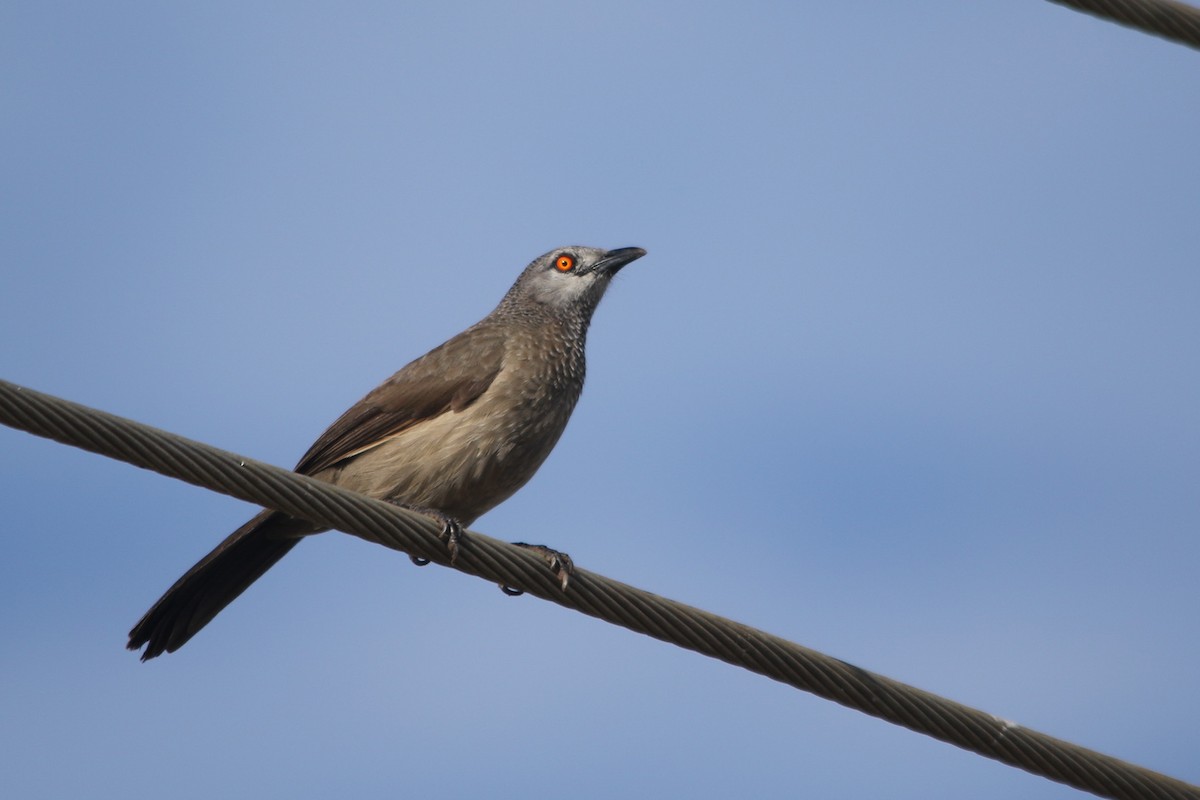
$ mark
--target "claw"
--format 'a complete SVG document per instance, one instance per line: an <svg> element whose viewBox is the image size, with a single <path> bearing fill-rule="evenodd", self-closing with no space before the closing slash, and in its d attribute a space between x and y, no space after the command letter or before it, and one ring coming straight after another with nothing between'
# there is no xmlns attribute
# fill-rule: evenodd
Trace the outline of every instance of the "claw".
<svg viewBox="0 0 1200 800"><path fill-rule="evenodd" d="M456 562L463 536L463 530L461 525L456 519L445 513L436 509L413 505L393 500L388 500L392 505L430 517L442 525L441 537L446 544L449 552L451 566ZM431 562L428 558L417 556L410 556L410 560L418 566L424 566Z"/></svg>
<svg viewBox="0 0 1200 800"><path fill-rule="evenodd" d="M573 560L565 553L551 549L543 545L533 545L517 541L514 545L535 551L541 556L559 580L561 588L564 592L567 590L570 578L575 571ZM507 592L506 587L500 587Z"/></svg>
<svg viewBox="0 0 1200 800"><path fill-rule="evenodd" d="M459 522L453 518L443 514L442 516L443 526L442 537L446 543L450 556L450 564L454 564L458 556L460 543L463 537L463 531Z"/></svg>

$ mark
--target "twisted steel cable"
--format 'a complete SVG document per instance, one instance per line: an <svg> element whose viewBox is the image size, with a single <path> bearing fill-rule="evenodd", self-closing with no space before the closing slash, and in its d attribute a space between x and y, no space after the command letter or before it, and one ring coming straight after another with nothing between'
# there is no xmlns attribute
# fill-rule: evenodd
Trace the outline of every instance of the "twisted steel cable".
<svg viewBox="0 0 1200 800"><path fill-rule="evenodd" d="M1013 766L1101 796L1131 800L1163 798L1200 800L1200 788L1146 769L1055 738L879 675L756 629L580 569L565 592L539 555L472 531L463 540L454 568L728 663ZM0 380L0 423L313 521L451 567L439 526L421 515L285 470L138 423Z"/></svg>
<svg viewBox="0 0 1200 800"><path fill-rule="evenodd" d="M1200 50L1200 8L1172 0L1050 0L1050 1L1156 35Z"/></svg>

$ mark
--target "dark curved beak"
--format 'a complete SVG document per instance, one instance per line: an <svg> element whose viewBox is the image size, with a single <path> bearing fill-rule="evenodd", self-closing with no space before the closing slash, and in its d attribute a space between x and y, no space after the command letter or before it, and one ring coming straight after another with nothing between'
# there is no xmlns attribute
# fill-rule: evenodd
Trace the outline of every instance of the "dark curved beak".
<svg viewBox="0 0 1200 800"><path fill-rule="evenodd" d="M604 272L610 276L614 275L625 266L646 254L646 250L636 247L626 247L608 251L602 259L594 265L593 270Z"/></svg>

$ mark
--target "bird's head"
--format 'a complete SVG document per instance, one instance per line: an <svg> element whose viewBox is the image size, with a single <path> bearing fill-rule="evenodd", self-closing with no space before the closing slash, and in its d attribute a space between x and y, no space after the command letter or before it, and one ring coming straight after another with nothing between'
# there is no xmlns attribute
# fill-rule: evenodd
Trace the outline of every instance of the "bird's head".
<svg viewBox="0 0 1200 800"><path fill-rule="evenodd" d="M603 295L613 277L621 268L644 255L647 251L636 247L630 247L608 250L579 246L569 246L552 250L534 260L523 272L505 298L505 303L524 307L528 310L541 309L557 312L571 312L589 315Z"/></svg>

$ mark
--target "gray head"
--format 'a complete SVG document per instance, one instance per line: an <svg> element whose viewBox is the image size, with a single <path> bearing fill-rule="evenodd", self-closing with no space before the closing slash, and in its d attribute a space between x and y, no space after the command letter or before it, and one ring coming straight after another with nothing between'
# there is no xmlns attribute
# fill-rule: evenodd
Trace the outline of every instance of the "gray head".
<svg viewBox="0 0 1200 800"><path fill-rule="evenodd" d="M606 250L580 246L567 246L550 251L531 262L504 298L498 310L550 316L580 316L586 323L606 290L611 280L620 269L645 254L645 250L635 247Z"/></svg>

